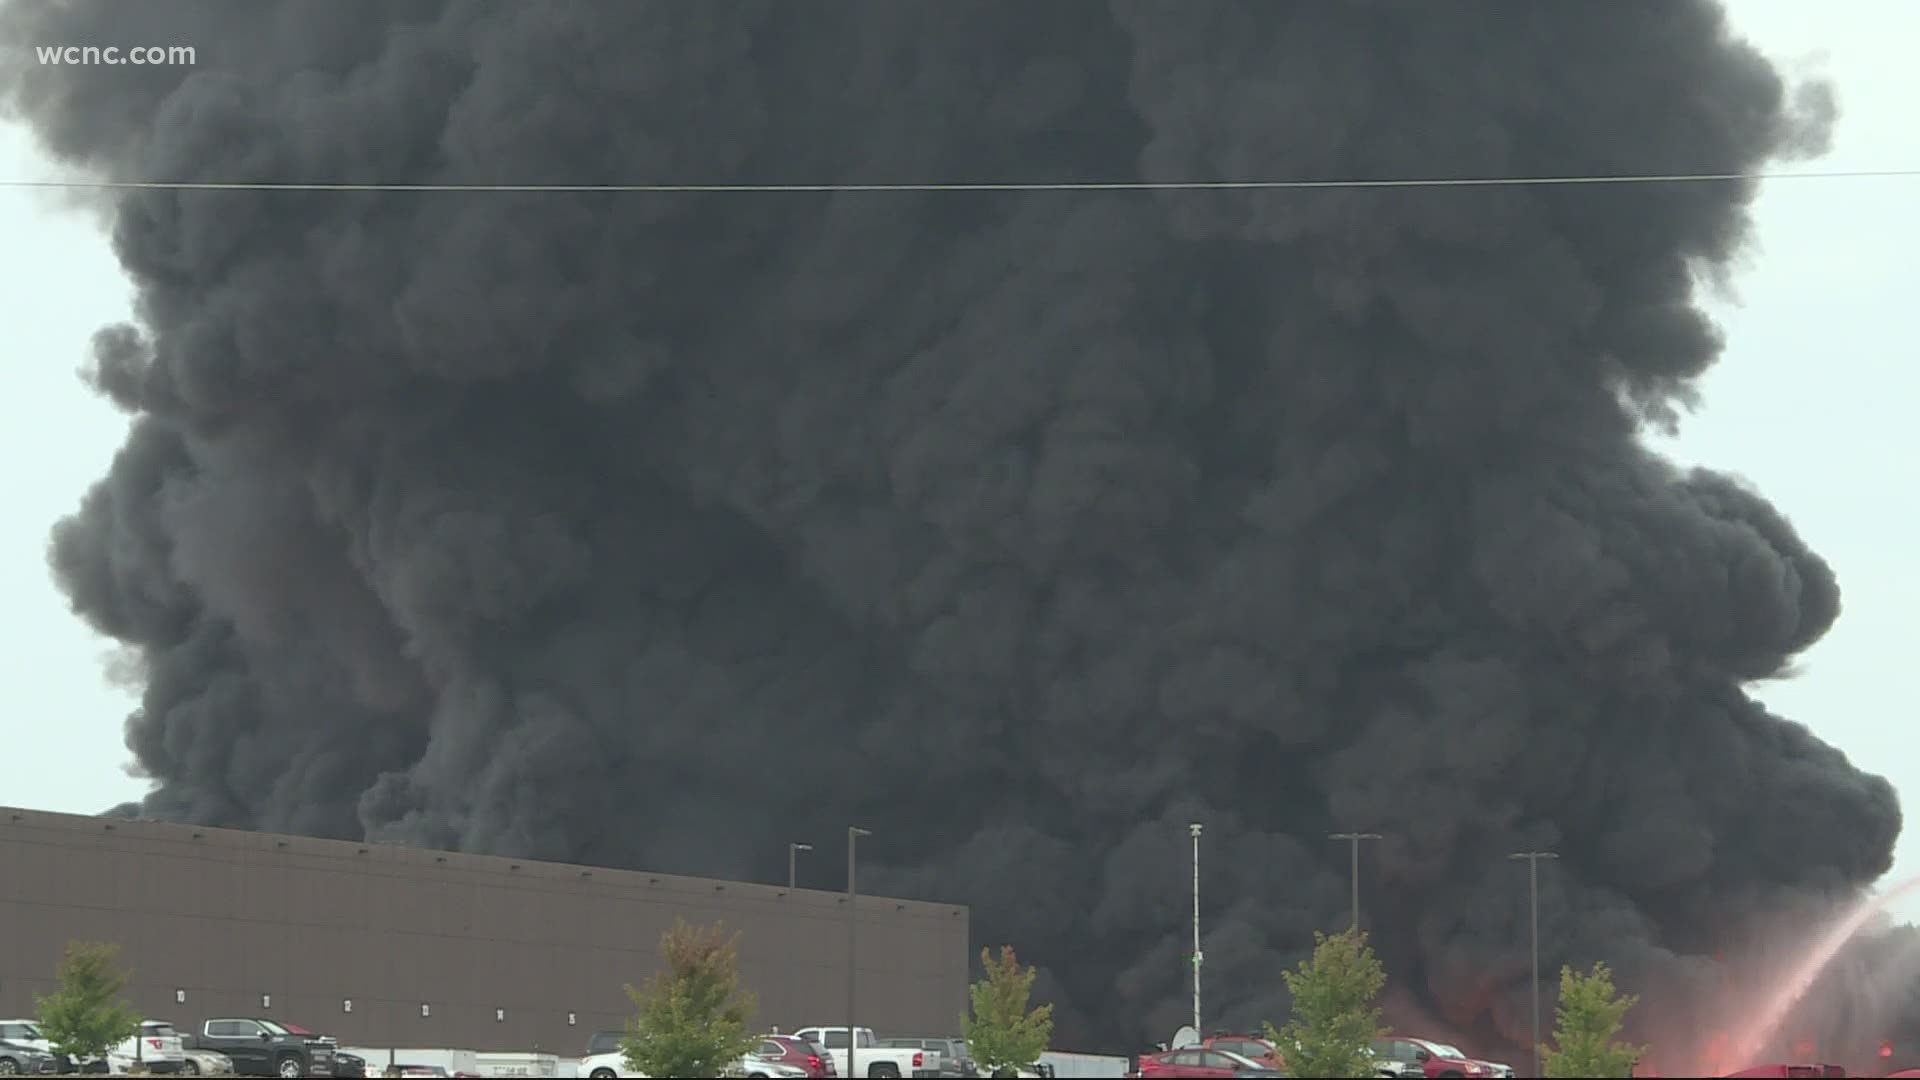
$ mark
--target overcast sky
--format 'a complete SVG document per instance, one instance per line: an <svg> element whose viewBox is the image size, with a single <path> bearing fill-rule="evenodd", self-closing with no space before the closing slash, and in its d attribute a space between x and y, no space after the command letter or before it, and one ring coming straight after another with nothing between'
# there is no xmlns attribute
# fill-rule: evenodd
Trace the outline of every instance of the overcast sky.
<svg viewBox="0 0 1920 1080"><path fill-rule="evenodd" d="M1910 284L1920 244L1920 178L1772 181L1757 204L1758 243L1736 279L1736 295L1714 305L1730 338L1726 358L1703 385L1704 406L1665 447L1673 456L1739 474L1757 485L1837 568L1845 594L1845 614L1793 679L1755 689L1777 711L1805 722L1864 766L1888 776L1908 800L1920 793L1920 757L1906 727L1912 698L1908 628L1920 594L1913 568L1920 516L1911 497L1920 447L1920 370ZM97 222L62 210L44 195L0 189L0 291L11 307L0 324L0 399L11 404L0 437L17 470L0 536L1 634L7 642L0 691L10 766L0 803L88 814L140 795L146 785L127 774L121 728L134 699L105 677L112 646L72 617L45 569L47 530L105 469L125 430L125 420L89 393L75 374L93 330L129 314L130 293ZM1821 71L1838 85L1843 113L1832 153L1813 169L1920 168L1920 75L1910 53L1920 34L1920 3L1915 0L1733 0L1735 23L1791 71ZM0 178L29 179L53 175L17 129L0 127ZM1894 878L1920 874L1920 828L1903 837ZM1903 913L1920 918L1919 901Z"/></svg>

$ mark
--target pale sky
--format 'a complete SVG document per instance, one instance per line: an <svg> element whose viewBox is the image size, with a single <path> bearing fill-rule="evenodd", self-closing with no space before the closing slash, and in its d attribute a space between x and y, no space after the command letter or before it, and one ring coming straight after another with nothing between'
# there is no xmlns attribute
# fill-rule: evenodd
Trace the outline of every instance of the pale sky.
<svg viewBox="0 0 1920 1080"><path fill-rule="evenodd" d="M1920 252L1920 178L1769 182L1757 205L1757 245L1735 280L1736 295L1714 306L1730 341L1723 363L1702 383L1704 405L1663 448L1676 457L1738 474L1755 483L1838 570L1845 610L1836 628L1804 658L1798 677L1756 690L1776 711L1807 723L1857 763L1890 779L1910 805L1920 805L1920 758L1900 716L1912 696L1908 628L1920 602L1920 577L1914 570L1920 512L1912 498L1920 445L1920 370L1909 280ZM0 399L11 403L0 436L16 467L8 517L0 527L0 570L9 602L0 611L0 705L11 767L0 803L86 814L141 795L146 784L127 775L121 724L134 699L105 678L112 647L72 616L45 568L48 530L104 471L124 432L125 420L87 390L75 373L94 329L129 315L130 292L97 221L62 209L42 193L0 189L0 292L13 306L0 323ZM1832 154L1791 169L1920 169L1920 69L1910 54L1920 35L1920 3L1913 0L1732 0L1735 21L1751 39L1793 71L1819 71L1836 81L1843 109ZM0 179L36 179L54 175L18 130L0 126ZM1919 826L1903 836L1892 881L1920 873ZM1919 901L1903 912L1920 919Z"/></svg>

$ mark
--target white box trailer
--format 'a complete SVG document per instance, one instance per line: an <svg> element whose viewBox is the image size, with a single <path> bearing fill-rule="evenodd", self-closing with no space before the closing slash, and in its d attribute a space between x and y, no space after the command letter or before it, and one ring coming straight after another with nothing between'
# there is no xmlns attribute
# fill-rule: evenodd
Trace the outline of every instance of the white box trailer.
<svg viewBox="0 0 1920 1080"><path fill-rule="evenodd" d="M369 1078L379 1078L390 1065L441 1068L451 1075L464 1074L483 1077L535 1078L539 1080L561 1080L575 1076L578 1062L551 1054L535 1052L479 1052L450 1048L381 1048L349 1047L341 1049L366 1059Z"/></svg>
<svg viewBox="0 0 1920 1080"><path fill-rule="evenodd" d="M1131 1064L1131 1059L1123 1057L1049 1051L1041 1055L1039 1063L1051 1067L1055 1077L1065 1080L1069 1078L1111 1078L1125 1076Z"/></svg>
<svg viewBox="0 0 1920 1080"><path fill-rule="evenodd" d="M482 1077L519 1077L555 1080L560 1076L560 1059L557 1055L534 1052L488 1052L475 1055L477 1070Z"/></svg>
<svg viewBox="0 0 1920 1080"><path fill-rule="evenodd" d="M360 1056L365 1060L367 1073L370 1078L382 1077L390 1064L402 1067L411 1066L444 1069L449 1076L460 1074L480 1075L476 1052L454 1048L385 1048L341 1047L343 1051Z"/></svg>

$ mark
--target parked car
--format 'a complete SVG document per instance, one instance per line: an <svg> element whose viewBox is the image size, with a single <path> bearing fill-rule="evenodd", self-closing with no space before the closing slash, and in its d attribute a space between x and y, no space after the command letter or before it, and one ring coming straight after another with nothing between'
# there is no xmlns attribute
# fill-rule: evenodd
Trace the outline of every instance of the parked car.
<svg viewBox="0 0 1920 1080"><path fill-rule="evenodd" d="M315 1040L335 1048L337 1054L338 1041L330 1036L325 1035L296 1024L282 1021L278 1025L290 1034L304 1037L310 1040Z"/></svg>
<svg viewBox="0 0 1920 1080"><path fill-rule="evenodd" d="M0 1040L28 1047L51 1056L56 1056L51 1042L42 1032L35 1021L24 1019L0 1020Z"/></svg>
<svg viewBox="0 0 1920 1080"><path fill-rule="evenodd" d="M750 1053L744 1057L729 1071L729 1075L750 1078L754 1080L803 1080L810 1075L803 1068Z"/></svg>
<svg viewBox="0 0 1920 1080"><path fill-rule="evenodd" d="M627 1034L620 1030L602 1030L592 1033L587 1042L585 1055L581 1058L575 1075L590 1080L609 1080L613 1078L644 1077L643 1074L626 1066L622 1044Z"/></svg>
<svg viewBox="0 0 1920 1080"><path fill-rule="evenodd" d="M1488 1061L1481 1059L1472 1059L1473 1063L1482 1066L1488 1070L1485 1075L1503 1080L1514 1080L1517 1076L1517 1071L1514 1066L1508 1064Z"/></svg>
<svg viewBox="0 0 1920 1080"><path fill-rule="evenodd" d="M159 1075L172 1074L179 1071L185 1056L181 1036L170 1022L149 1019L143 1021L137 1034L123 1041L110 1050L108 1059L112 1073L120 1073L138 1067Z"/></svg>
<svg viewBox="0 0 1920 1080"><path fill-rule="evenodd" d="M51 1041L44 1036L34 1021L22 1019L0 1020L0 1044L9 1048L11 1052L0 1056L0 1070L4 1070L10 1061L23 1074L30 1068L43 1069L39 1063L42 1056L52 1062L51 1072L64 1072L69 1063L53 1052Z"/></svg>
<svg viewBox="0 0 1920 1080"><path fill-rule="evenodd" d="M1275 1071L1285 1072L1287 1068L1284 1056L1275 1044L1260 1036L1235 1035L1222 1033L1207 1038L1199 1044L1201 1049L1218 1050L1239 1055Z"/></svg>
<svg viewBox="0 0 1920 1080"><path fill-rule="evenodd" d="M626 1065L624 1050L616 1048L610 1051L591 1052L581 1059L576 1075L591 1080L611 1080L619 1078L645 1078L645 1074Z"/></svg>
<svg viewBox="0 0 1920 1080"><path fill-rule="evenodd" d="M1286 1077L1285 1071L1270 1068L1250 1058L1224 1050L1191 1047L1182 1049L1140 1056L1135 1076L1142 1078L1233 1078Z"/></svg>
<svg viewBox="0 0 1920 1080"><path fill-rule="evenodd" d="M594 1032L589 1038L585 1050L585 1056L595 1056L619 1051L626 1032L619 1030L602 1030Z"/></svg>
<svg viewBox="0 0 1920 1080"><path fill-rule="evenodd" d="M260 1018L213 1018L203 1022L200 1032L186 1037L185 1045L192 1048L216 1050L227 1055L238 1075L280 1077L290 1080L310 1076L331 1076L335 1044L333 1039L309 1034L296 1034L276 1021Z"/></svg>
<svg viewBox="0 0 1920 1080"><path fill-rule="evenodd" d="M975 1078L980 1076L977 1065L972 1059L964 1039L948 1037L904 1037L881 1040L884 1046L896 1048L918 1048L937 1051L941 1054L940 1075L944 1077Z"/></svg>
<svg viewBox="0 0 1920 1080"><path fill-rule="evenodd" d="M613 1080L613 1078L645 1078L644 1074L627 1066L623 1052L617 1051L610 1053L586 1055L581 1059L577 1075L595 1080Z"/></svg>
<svg viewBox="0 0 1920 1080"><path fill-rule="evenodd" d="M183 1046L183 1058L179 1072L184 1076L230 1076L235 1074L233 1063L225 1054L212 1050Z"/></svg>
<svg viewBox="0 0 1920 1080"><path fill-rule="evenodd" d="M1457 1047L1429 1040L1396 1036L1374 1041L1372 1048L1376 1058L1401 1065L1400 1075L1434 1078L1488 1078L1493 1075L1488 1066L1470 1059Z"/></svg>
<svg viewBox="0 0 1920 1080"><path fill-rule="evenodd" d="M763 1036L755 1056L803 1070L805 1076L815 1078L838 1076L833 1060L822 1048L790 1035L773 1034Z"/></svg>
<svg viewBox="0 0 1920 1080"><path fill-rule="evenodd" d="M23 1075L27 1076L58 1073L60 1060L50 1053L25 1044L0 1039L0 1075Z"/></svg>
<svg viewBox="0 0 1920 1080"><path fill-rule="evenodd" d="M307 1038L310 1042L323 1047L331 1051L333 1064L330 1075L337 1078L364 1078L366 1074L366 1060L359 1055L341 1052L337 1039L314 1031L297 1024L281 1021L280 1026L293 1035Z"/></svg>
<svg viewBox="0 0 1920 1080"><path fill-rule="evenodd" d="M825 1049L832 1058L839 1075L847 1077L890 1078L937 1078L941 1076L941 1055L935 1050L884 1047L870 1028L856 1028L853 1032L854 1070L848 1069L849 1028L840 1026L803 1028L793 1032L794 1036Z"/></svg>

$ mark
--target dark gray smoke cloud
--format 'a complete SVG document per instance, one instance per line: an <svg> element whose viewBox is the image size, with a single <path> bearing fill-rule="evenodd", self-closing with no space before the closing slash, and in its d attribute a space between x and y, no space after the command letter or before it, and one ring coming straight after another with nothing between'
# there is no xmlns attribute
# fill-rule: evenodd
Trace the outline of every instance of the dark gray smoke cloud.
<svg viewBox="0 0 1920 1080"><path fill-rule="evenodd" d="M1368 856L1366 906L1400 993L1439 1021L1493 1040L1525 1033L1525 876L1506 851L1555 844L1544 895L1548 963L1606 957L1647 994L1683 1002L1723 925L1789 896L1841 894L1885 872L1901 817L1889 786L1742 692L1819 638L1840 611L1834 575L1762 497L1719 474L1678 471L1639 445L1642 425L1671 417L1721 348L1695 290L1742 249L1752 184L1259 192L680 195L124 192L107 198L118 256L139 285L139 325L101 333L92 378L137 420L111 471L55 533L52 564L82 617L145 655L146 695L127 738L157 788L142 812L199 822L721 874L778 875L788 839L829 844L850 821L869 826L873 887L972 903L983 944L1010 941L1047 968L1071 1044L1163 1039L1187 1012L1188 820L1204 820L1209 1015L1237 1027L1285 1008L1278 970L1346 912L1346 853L1324 834L1361 826L1391 837ZM178 180L595 183L1175 180L1731 172L1822 147L1833 108L1821 90L1795 95L1708 2L1454 3L454 3L106 1L6 8L8 42L195 45L196 67L10 67L3 99L61 159L115 177Z"/></svg>

